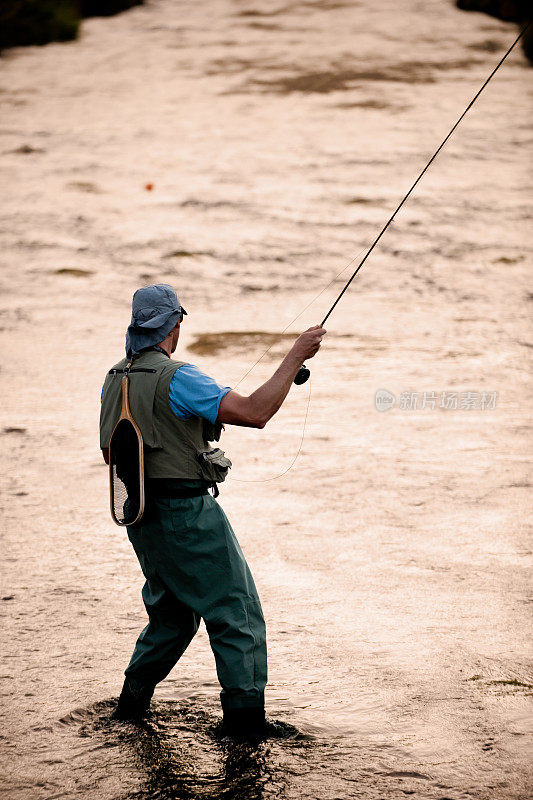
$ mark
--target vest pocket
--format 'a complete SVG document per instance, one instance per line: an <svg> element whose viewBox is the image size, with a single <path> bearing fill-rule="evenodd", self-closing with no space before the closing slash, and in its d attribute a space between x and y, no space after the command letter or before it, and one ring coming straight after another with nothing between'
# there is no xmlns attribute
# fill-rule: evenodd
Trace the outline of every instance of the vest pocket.
<svg viewBox="0 0 533 800"><path fill-rule="evenodd" d="M220 448L215 448L206 451L198 452L197 457L201 467L203 475L208 482L220 482L224 481L233 463L228 459Z"/></svg>

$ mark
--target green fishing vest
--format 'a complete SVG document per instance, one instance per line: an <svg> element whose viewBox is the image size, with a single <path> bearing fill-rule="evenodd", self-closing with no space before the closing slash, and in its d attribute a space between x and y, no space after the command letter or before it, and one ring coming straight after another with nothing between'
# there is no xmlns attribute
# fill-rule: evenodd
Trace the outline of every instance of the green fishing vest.
<svg viewBox="0 0 533 800"><path fill-rule="evenodd" d="M194 417L184 420L179 419L170 406L169 397L170 382L175 372L187 362L174 361L157 351L148 351L136 357L129 375L129 402L132 415L140 429L143 438L145 459L145 475L146 479L175 478L193 480L201 479L211 482L223 480L231 463L218 448L212 448L208 443L219 439L223 425L213 424L201 417ZM122 401L121 385L124 369L130 360L125 358L116 364L107 375L103 386L100 420L100 449L108 448L112 432L120 416ZM213 462L209 459L198 457L203 453L213 453Z"/></svg>

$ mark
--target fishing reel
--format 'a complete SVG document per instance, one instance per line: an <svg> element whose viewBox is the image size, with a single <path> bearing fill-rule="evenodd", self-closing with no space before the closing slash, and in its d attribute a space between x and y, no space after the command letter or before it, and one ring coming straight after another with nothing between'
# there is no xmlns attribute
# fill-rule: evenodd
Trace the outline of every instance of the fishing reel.
<svg viewBox="0 0 533 800"><path fill-rule="evenodd" d="M299 370L294 380L294 384L298 385L302 385L309 379L310 375L310 370L304 365L302 365Z"/></svg>

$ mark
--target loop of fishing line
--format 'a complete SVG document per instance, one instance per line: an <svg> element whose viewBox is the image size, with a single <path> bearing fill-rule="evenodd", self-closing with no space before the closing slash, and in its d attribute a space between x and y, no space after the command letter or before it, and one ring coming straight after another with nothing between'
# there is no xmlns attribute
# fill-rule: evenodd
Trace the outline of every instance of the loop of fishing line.
<svg viewBox="0 0 533 800"><path fill-rule="evenodd" d="M300 454L305 436L306 427L311 399L311 380L309 380L309 387L307 403L302 432L298 449L290 465L282 472L272 477L265 479L239 479L231 476L231 480L239 482L251 482L256 483L261 482L269 482L282 477L290 471L296 462L297 459Z"/></svg>

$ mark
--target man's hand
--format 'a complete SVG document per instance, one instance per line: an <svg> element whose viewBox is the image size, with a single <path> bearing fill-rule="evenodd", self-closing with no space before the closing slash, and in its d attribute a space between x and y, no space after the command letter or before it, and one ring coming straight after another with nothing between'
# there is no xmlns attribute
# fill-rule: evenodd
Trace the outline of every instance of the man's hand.
<svg viewBox="0 0 533 800"><path fill-rule="evenodd" d="M298 337L292 348L293 353L301 363L308 359L312 358L320 349L322 338L327 331L318 324L308 329Z"/></svg>
<svg viewBox="0 0 533 800"><path fill-rule="evenodd" d="M233 390L227 393L221 401L217 418L218 422L257 428L263 428L281 406L290 389L294 379L304 361L314 356L318 351L321 345L321 341L327 330L318 325L310 328L300 335L272 377L248 397L241 396Z"/></svg>

